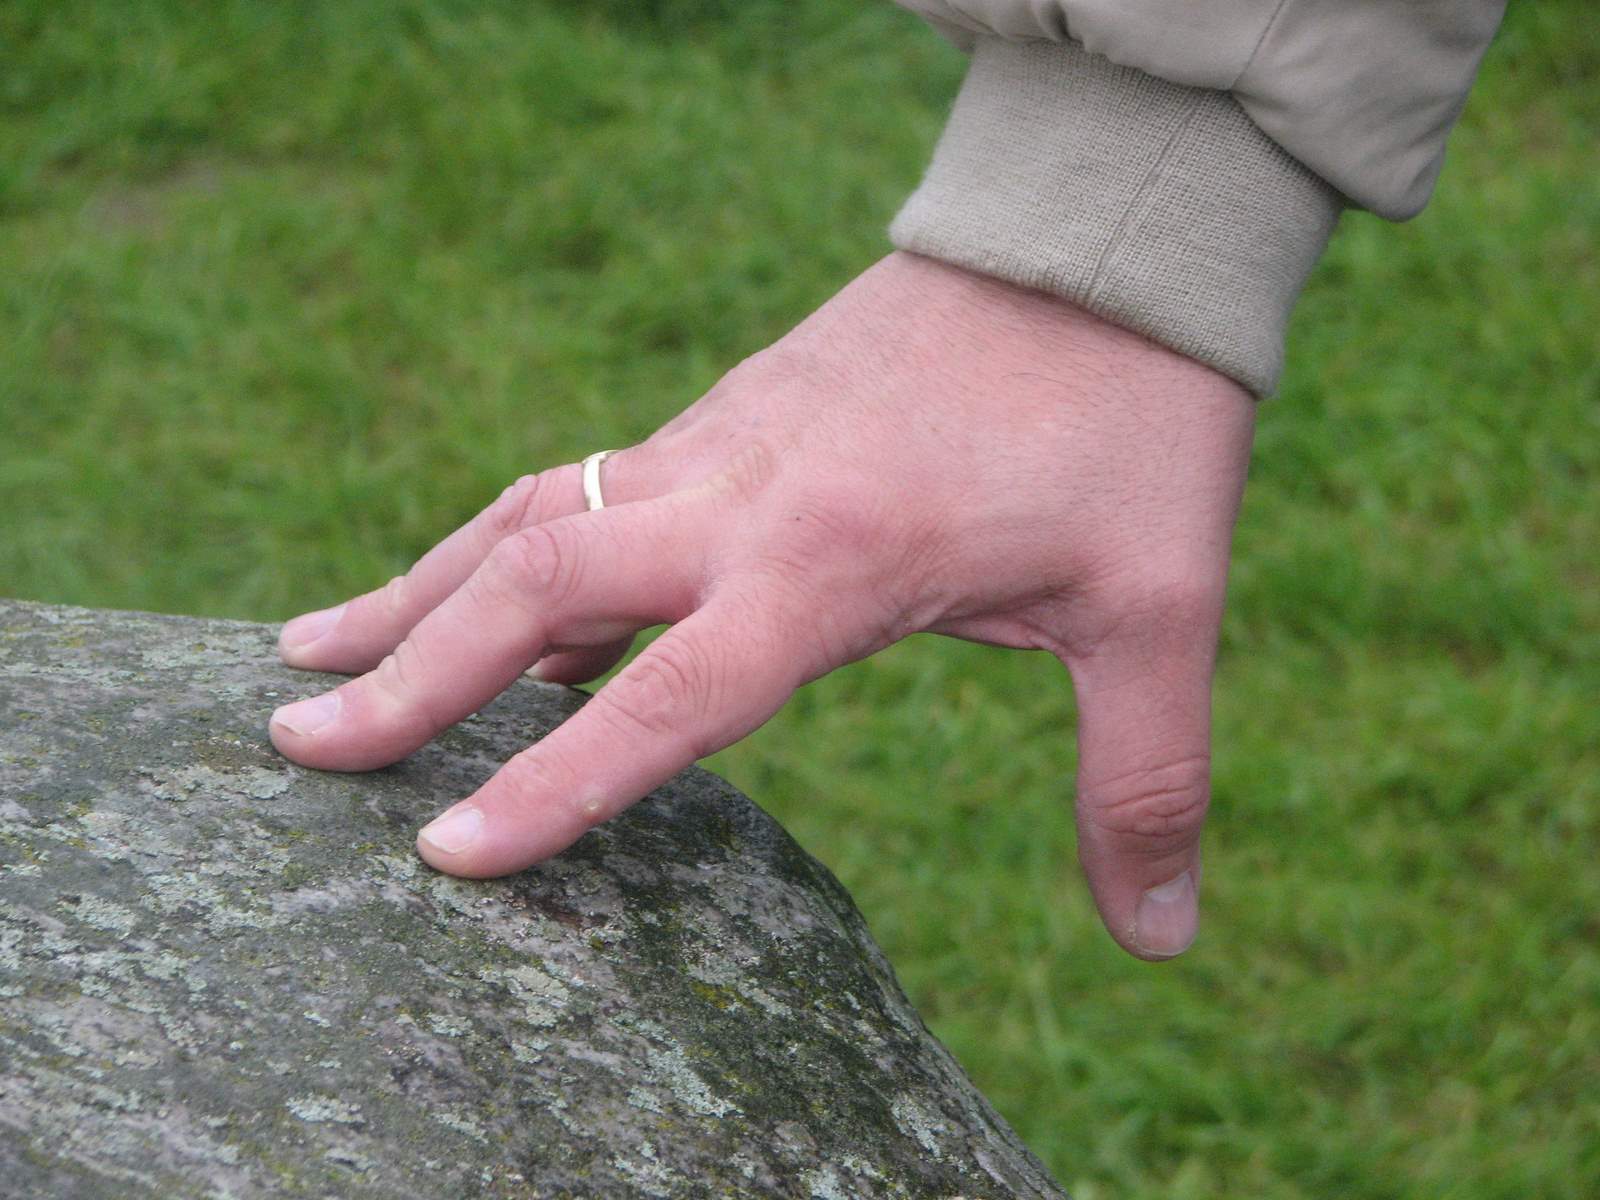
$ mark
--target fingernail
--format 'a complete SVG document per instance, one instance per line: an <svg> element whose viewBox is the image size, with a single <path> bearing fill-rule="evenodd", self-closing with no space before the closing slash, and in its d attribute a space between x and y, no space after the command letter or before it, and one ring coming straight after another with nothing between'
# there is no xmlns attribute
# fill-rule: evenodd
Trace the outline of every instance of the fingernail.
<svg viewBox="0 0 1600 1200"><path fill-rule="evenodd" d="M1186 951L1196 938L1198 926L1197 893L1191 873L1186 871L1174 879L1147 890L1140 899L1135 916L1134 942L1143 951L1154 956L1173 957Z"/></svg>
<svg viewBox="0 0 1600 1200"><path fill-rule="evenodd" d="M541 659L532 666L527 669L524 673L526 677L539 682L550 682L542 669L546 660Z"/></svg>
<svg viewBox="0 0 1600 1200"><path fill-rule="evenodd" d="M280 645L286 649L299 649L316 641L333 629L343 614L347 604L342 604L335 607L301 615L287 622L280 633Z"/></svg>
<svg viewBox="0 0 1600 1200"><path fill-rule="evenodd" d="M450 809L421 830L419 837L440 852L447 854L457 854L468 848L477 840L483 824L483 813L477 808L469 804Z"/></svg>
<svg viewBox="0 0 1600 1200"><path fill-rule="evenodd" d="M310 736L327 725L337 717L342 707L341 699L335 690L305 700L281 707L273 713L271 721L300 736Z"/></svg>

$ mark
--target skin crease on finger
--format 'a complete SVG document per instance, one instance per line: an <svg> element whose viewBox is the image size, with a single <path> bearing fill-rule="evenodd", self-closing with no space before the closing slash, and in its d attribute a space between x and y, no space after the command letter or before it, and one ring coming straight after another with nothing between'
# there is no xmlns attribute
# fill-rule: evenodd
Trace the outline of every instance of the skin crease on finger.
<svg viewBox="0 0 1600 1200"><path fill-rule="evenodd" d="M877 263L778 343L744 362L655 435L604 464L605 511L586 514L571 465L522 481L388 588L285 627L283 657L295 666L368 673L321 698L276 713L271 732L282 753L309 766L361 770L398 758L480 705L540 658L571 683L604 671L635 628L683 621L634 660L581 712L422 833L418 851L438 869L473 877L507 873L549 856L692 761L759 726L799 684L920 630L1057 655L1069 667L1079 703L1077 804L1080 856L1107 929L1132 954L1162 959L1186 949L1198 926L1199 835L1208 797L1209 692L1231 537L1249 458L1255 401L1231 379L1061 300L899 252Z"/></svg>

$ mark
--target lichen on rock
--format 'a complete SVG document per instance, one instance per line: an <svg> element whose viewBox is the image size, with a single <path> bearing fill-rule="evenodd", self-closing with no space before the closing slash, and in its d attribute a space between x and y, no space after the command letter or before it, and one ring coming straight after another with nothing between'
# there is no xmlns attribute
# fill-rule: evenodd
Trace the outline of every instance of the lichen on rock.
<svg viewBox="0 0 1600 1200"><path fill-rule="evenodd" d="M920 1022L841 886L758 808L714 775L691 769L554 860L504 880L467 882L434 873L413 855L414 829L580 705L582 694L527 681L401 764L362 776L315 773L278 758L263 735L271 709L324 683L278 665L268 626L0 602L0 1175L6 1195L65 1198L302 1197L1060 1197L1060 1191Z"/></svg>

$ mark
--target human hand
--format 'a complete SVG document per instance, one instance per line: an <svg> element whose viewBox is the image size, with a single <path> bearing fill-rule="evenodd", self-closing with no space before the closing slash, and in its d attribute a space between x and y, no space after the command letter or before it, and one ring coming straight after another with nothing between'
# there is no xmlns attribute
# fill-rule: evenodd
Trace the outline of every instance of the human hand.
<svg viewBox="0 0 1600 1200"><path fill-rule="evenodd" d="M1254 401L1232 380L1062 301L900 252L874 266L773 347L749 359L653 436L604 463L604 510L585 512L577 465L525 477L386 587L285 626L280 651L291 666L364 674L330 692L277 710L271 737L287 758L321 769L366 770L394 762L488 702L535 662L542 678L576 684L609 670L642 627L671 625L575 715L420 833L418 852L439 870L474 878L503 875L555 854L683 768L761 726L800 685L920 630L1054 654L1070 669L1080 711L1077 802L1080 854L1099 910L1114 939L1140 958L1166 958L1187 948L1196 932L1199 836L1209 794L1209 698L1230 543L1252 438Z"/></svg>

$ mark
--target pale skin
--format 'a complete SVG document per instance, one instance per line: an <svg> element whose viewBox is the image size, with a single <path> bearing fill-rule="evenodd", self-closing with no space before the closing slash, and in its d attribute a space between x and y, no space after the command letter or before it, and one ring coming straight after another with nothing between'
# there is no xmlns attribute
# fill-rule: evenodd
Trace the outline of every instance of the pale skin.
<svg viewBox="0 0 1600 1200"><path fill-rule="evenodd" d="M641 628L670 625L574 716L421 831L416 848L438 870L467 877L503 876L554 855L688 765L763 725L800 685L920 631L1054 654L1067 667L1079 706L1076 808L1081 860L1102 919L1118 944L1143 959L1169 958L1189 947L1198 926L1199 838L1209 795L1210 693L1230 545L1253 435L1254 401L1242 387L1211 369L1054 298L899 252L876 264L775 345L741 364L671 423L604 463L605 509L586 512L576 464L525 477L386 587L286 624L279 647L287 664L359 677L273 714L271 738L286 757L317 768L360 772L395 762L489 701L532 665L547 680L584 683L614 666Z"/></svg>

